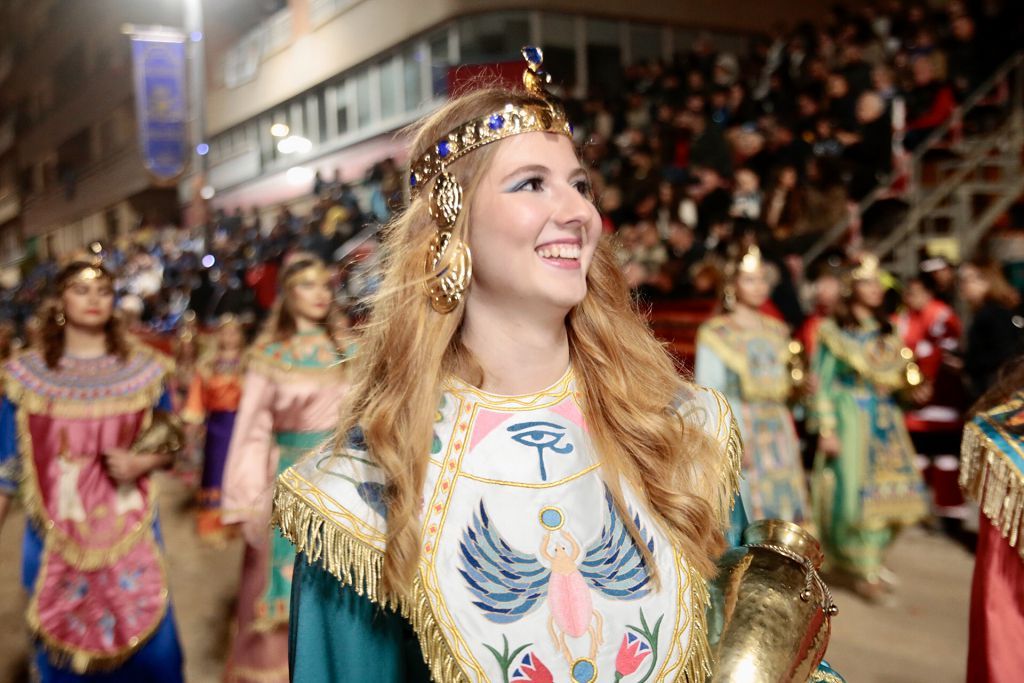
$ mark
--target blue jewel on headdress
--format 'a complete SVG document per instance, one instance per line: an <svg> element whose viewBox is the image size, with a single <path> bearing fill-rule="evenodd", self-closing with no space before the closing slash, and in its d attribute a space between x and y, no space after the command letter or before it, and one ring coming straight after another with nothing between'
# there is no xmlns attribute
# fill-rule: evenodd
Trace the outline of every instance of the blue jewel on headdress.
<svg viewBox="0 0 1024 683"><path fill-rule="evenodd" d="M437 146L437 150L439 157L443 159L448 157L450 153L450 146L448 141L440 141Z"/></svg>
<svg viewBox="0 0 1024 683"><path fill-rule="evenodd" d="M415 187L417 182L415 173L411 171L409 179L410 186Z"/></svg>
<svg viewBox="0 0 1024 683"><path fill-rule="evenodd" d="M538 66L543 63L543 54L540 48L533 46L527 46L522 49L522 54L525 60L532 65Z"/></svg>
<svg viewBox="0 0 1024 683"><path fill-rule="evenodd" d="M497 130L503 127L505 121L503 116L499 114L492 114L488 120L488 127L492 130Z"/></svg>

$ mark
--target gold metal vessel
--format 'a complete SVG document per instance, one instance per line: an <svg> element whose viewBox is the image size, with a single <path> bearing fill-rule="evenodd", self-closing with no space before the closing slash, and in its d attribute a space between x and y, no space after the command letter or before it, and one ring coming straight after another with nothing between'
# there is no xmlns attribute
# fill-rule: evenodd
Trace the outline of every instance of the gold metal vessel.
<svg viewBox="0 0 1024 683"><path fill-rule="evenodd" d="M724 683L783 683L808 681L823 658L830 635L830 620L837 612L830 592L817 573L823 559L820 545L814 537L796 524L779 520L761 520L750 525L744 532L744 545L731 549L719 560L719 575L711 585L712 613L709 622L709 635L717 663L711 681Z"/></svg>
<svg viewBox="0 0 1024 683"><path fill-rule="evenodd" d="M138 435L130 449L136 453L155 453L164 454L177 452L183 448L185 439L184 429L180 418L166 411L160 410L154 410L149 426Z"/></svg>

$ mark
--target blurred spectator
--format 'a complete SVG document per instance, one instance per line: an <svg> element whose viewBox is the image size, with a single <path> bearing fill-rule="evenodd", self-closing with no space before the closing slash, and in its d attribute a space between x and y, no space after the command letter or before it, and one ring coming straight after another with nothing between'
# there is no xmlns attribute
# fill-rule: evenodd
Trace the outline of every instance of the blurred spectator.
<svg viewBox="0 0 1024 683"><path fill-rule="evenodd" d="M934 280L928 273L922 273L908 281L904 288L904 309L895 319L895 327L903 343L912 350L924 380L912 393L918 408L907 413L907 424L912 434L956 434L962 426L961 417L963 410L967 407L960 380L959 362L956 356L962 329L959 318L950 306L934 295ZM956 452L956 442L938 450L922 448L923 442L930 440L923 436L915 439L919 453L951 454Z"/></svg>
<svg viewBox="0 0 1024 683"><path fill-rule="evenodd" d="M952 89L936 77L934 62L927 54L918 54L911 62L913 86L906 95L907 121L904 144L907 149L913 150L950 117L955 107L955 102Z"/></svg>
<svg viewBox="0 0 1024 683"><path fill-rule="evenodd" d="M972 319L967 332L964 359L964 367L972 399L976 399L992 386L1002 365L1008 360L1024 351L1024 320L1018 311L1021 301L1020 295L1005 279L998 264L981 260L962 264L959 271L959 292L972 312Z"/></svg>

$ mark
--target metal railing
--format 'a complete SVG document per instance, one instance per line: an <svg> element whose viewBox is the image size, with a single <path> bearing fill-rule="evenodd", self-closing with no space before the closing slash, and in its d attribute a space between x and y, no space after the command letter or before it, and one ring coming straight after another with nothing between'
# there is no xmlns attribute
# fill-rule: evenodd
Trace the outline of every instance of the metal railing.
<svg viewBox="0 0 1024 683"><path fill-rule="evenodd" d="M914 215L915 206L922 201L921 172L924 156L939 147L941 142L955 129L959 130L970 114L981 105L1005 82L1009 80L1011 89L1009 111L1011 121L1018 125L1021 117L1024 88L1024 50L1012 56L966 99L963 103L956 107L948 119L923 140L909 157L907 162L910 172L911 188L909 193L910 213L908 219ZM831 247L835 245L854 222L879 200L891 195L891 187L905 169L897 168L885 178L849 212L820 238L804 255L805 262L810 263ZM917 224L905 219L898 231L902 237ZM893 238L887 246L891 249L897 240ZM917 215L923 215L918 208Z"/></svg>

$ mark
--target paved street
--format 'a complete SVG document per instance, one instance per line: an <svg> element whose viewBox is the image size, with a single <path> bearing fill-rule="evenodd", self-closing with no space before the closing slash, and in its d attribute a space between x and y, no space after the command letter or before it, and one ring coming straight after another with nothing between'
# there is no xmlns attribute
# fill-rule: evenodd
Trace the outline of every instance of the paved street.
<svg viewBox="0 0 1024 683"><path fill-rule="evenodd" d="M902 582L893 606L867 606L845 590L835 590L841 612L835 621L829 658L851 683L952 683L964 679L966 651L967 611L973 558L968 552L943 536L915 528L900 538L889 563ZM201 545L195 536L188 491L178 480L166 479L162 482L161 511L169 552L168 566L179 629L185 649L189 683L218 683L229 636L228 625L240 568L241 554L237 543L219 551ZM0 538L0 624L4 625L0 646L0 683L20 683L25 680L27 639L23 625L24 598L18 581L23 514L14 510Z"/></svg>

